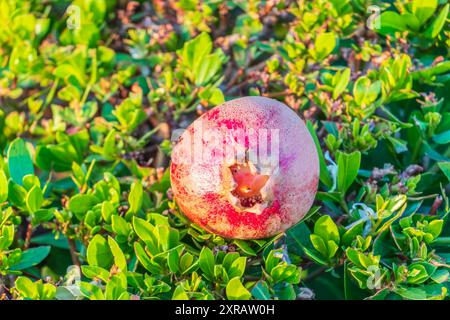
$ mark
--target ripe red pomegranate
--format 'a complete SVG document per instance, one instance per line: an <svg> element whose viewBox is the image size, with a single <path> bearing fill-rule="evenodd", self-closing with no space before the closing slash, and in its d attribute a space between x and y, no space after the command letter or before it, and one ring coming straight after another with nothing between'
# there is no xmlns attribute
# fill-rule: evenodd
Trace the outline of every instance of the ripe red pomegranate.
<svg viewBox="0 0 450 320"><path fill-rule="evenodd" d="M307 212L312 205L318 184L319 172L318 156L313 140L303 122L296 113L284 104L272 99L261 97L244 97L227 102L210 110L200 117L183 132L172 152L171 175L172 186L175 198L180 208L189 219L211 232L227 238L252 239L264 238L280 233L298 222Z"/></svg>

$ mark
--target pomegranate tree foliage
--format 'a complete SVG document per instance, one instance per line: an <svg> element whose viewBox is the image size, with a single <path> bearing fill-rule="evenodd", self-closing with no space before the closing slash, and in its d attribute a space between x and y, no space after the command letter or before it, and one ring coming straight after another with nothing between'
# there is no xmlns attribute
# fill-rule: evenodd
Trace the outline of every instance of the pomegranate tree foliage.
<svg viewBox="0 0 450 320"><path fill-rule="evenodd" d="M444 299L448 297L450 252L449 198L450 160L450 53L449 4L444 0L400 0L224 1L220 0L146 1L139 2L87 0L61 1L0 0L0 257L0 299L412 299ZM227 99L246 95L262 95L282 100L304 118L318 148L321 168L319 189L314 207L302 222L276 238L252 241L226 240L192 225L180 212L172 196L168 171L172 130L188 126L199 114Z"/></svg>

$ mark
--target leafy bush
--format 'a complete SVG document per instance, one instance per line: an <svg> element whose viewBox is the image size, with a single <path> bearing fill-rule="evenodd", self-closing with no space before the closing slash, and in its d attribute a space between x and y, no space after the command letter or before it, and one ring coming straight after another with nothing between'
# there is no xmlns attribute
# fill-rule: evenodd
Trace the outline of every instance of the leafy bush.
<svg viewBox="0 0 450 320"><path fill-rule="evenodd" d="M448 22L449 4L444 0L398 0L389 2L360 0L264 1L197 0L136 2L99 0L51 1L0 0L0 191L0 299L420 299L443 299L448 297L450 252L449 204L450 154L450 31ZM172 196L168 168L171 148L171 131L185 127L206 110L228 99L246 95L262 95L282 100L303 116L316 143L320 160L320 185L315 205L303 222L273 239L249 241L227 240L211 234L190 223L180 212Z"/></svg>

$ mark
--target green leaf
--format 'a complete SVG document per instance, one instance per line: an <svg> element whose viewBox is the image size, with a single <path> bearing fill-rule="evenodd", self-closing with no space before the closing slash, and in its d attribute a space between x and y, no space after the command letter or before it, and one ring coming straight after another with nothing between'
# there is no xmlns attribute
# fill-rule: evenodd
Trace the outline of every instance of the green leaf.
<svg viewBox="0 0 450 320"><path fill-rule="evenodd" d="M110 278L106 285L105 296L106 300L117 300L121 299L122 295L125 294L126 296L127 282L127 281L125 273L117 273Z"/></svg>
<svg viewBox="0 0 450 320"><path fill-rule="evenodd" d="M8 152L8 166L11 179L17 184L22 185L23 177L30 174L34 176L34 169L33 164L30 153L28 149L24 140L20 138L16 138L10 145Z"/></svg>
<svg viewBox="0 0 450 320"><path fill-rule="evenodd" d="M311 234L310 237L311 242L316 250L325 258L328 258L328 250L327 246L324 241L321 237L315 234Z"/></svg>
<svg viewBox="0 0 450 320"><path fill-rule="evenodd" d="M49 283L44 283L43 285L40 279L37 283L38 284L39 300L54 300L56 292L56 288L53 284Z"/></svg>
<svg viewBox="0 0 450 320"><path fill-rule="evenodd" d="M142 104L142 100L140 96L136 97L134 96L123 100L121 104L112 112L117 118L120 122L122 131L127 132L131 132L140 124L146 119L146 115L143 109Z"/></svg>
<svg viewBox="0 0 450 320"><path fill-rule="evenodd" d="M22 253L21 258L18 263L15 264L10 267L10 270L23 270L36 265L40 263L47 257L50 252L51 247L49 246L43 246L39 247L33 248L27 250Z"/></svg>
<svg viewBox="0 0 450 320"><path fill-rule="evenodd" d="M20 208L24 208L23 209L25 212L26 208L25 200L27 196L27 191L20 185L11 180L9 180L8 187L8 199L9 199L11 203Z"/></svg>
<svg viewBox="0 0 450 320"><path fill-rule="evenodd" d="M128 237L129 233L130 233L131 229L127 221L122 217L118 215L113 215L111 219L112 223L112 227L114 232L121 236L126 237L124 238Z"/></svg>
<svg viewBox="0 0 450 320"><path fill-rule="evenodd" d="M450 130L448 130L441 133L433 135L433 141L439 144L446 144L450 143Z"/></svg>
<svg viewBox="0 0 450 320"><path fill-rule="evenodd" d="M199 97L204 100L209 101L207 102L214 106L222 104L225 101L224 96L222 92L219 88L210 88L212 89L205 90L199 93Z"/></svg>
<svg viewBox="0 0 450 320"><path fill-rule="evenodd" d="M251 247L248 242L241 240L235 240L234 242L239 248L240 249L246 254L251 256L255 256L257 255L256 253Z"/></svg>
<svg viewBox="0 0 450 320"><path fill-rule="evenodd" d="M406 30L406 26L403 20L401 14L400 16L397 12L391 11L384 11L380 16L380 29L377 29L377 33L378 32L384 35L391 34L392 34L398 31L402 31Z"/></svg>
<svg viewBox="0 0 450 320"><path fill-rule="evenodd" d="M331 240L328 240L326 244L327 246L328 255L327 258L329 259L333 258L336 253L338 249L339 248L337 243Z"/></svg>
<svg viewBox="0 0 450 320"><path fill-rule="evenodd" d="M320 181L330 188L332 187L333 183L330 173L328 171L327 167L319 141L311 121L307 120L306 122L306 126L314 141L319 159L320 171Z"/></svg>
<svg viewBox="0 0 450 320"><path fill-rule="evenodd" d="M326 215L324 215L317 220L314 226L314 234L320 236L323 240L327 241L331 240L335 242L337 244L339 244L340 240L339 232L337 227L333 220L332 220L330 216Z"/></svg>
<svg viewBox="0 0 450 320"><path fill-rule="evenodd" d="M258 281L251 291L252 296L258 300L269 300L272 298L271 297L268 285L267 284L265 281L261 280L262 281Z"/></svg>
<svg viewBox="0 0 450 320"><path fill-rule="evenodd" d="M88 130L84 129L83 129L72 135L68 135L68 142L71 144L75 151L77 156L77 161L80 162L83 160L83 155L85 151L86 151L89 144L90 138Z"/></svg>
<svg viewBox="0 0 450 320"><path fill-rule="evenodd" d="M0 203L1 203L5 202L8 198L8 180L3 170L0 169Z"/></svg>
<svg viewBox="0 0 450 320"><path fill-rule="evenodd" d="M251 297L251 293L242 285L241 281L237 276L229 281L226 287L226 295L229 300L249 300Z"/></svg>
<svg viewBox="0 0 450 320"><path fill-rule="evenodd" d="M246 266L246 262L247 258L245 257L240 257L233 261L233 262L228 270L228 274L229 278L238 277L242 277L244 274Z"/></svg>
<svg viewBox="0 0 450 320"><path fill-rule="evenodd" d="M104 147L99 150L101 150L104 157L108 160L114 160L117 156L117 154L119 150L118 146L116 146L116 139L117 133L115 130L111 130L105 138L103 146Z"/></svg>
<svg viewBox="0 0 450 320"><path fill-rule="evenodd" d="M127 269L127 262L125 257L120 247L117 243L112 237L108 236L108 243L112 254L114 259L114 264L122 271L126 271Z"/></svg>
<svg viewBox="0 0 450 320"><path fill-rule="evenodd" d="M41 206L44 199L42 191L40 187L36 185L31 188L27 195L26 202L27 207L30 213L35 213Z"/></svg>
<svg viewBox="0 0 450 320"><path fill-rule="evenodd" d="M403 287L399 287L394 290L395 292L401 296L406 299L415 300L425 300L427 296L425 291L419 288L409 287L410 288Z"/></svg>
<svg viewBox="0 0 450 320"><path fill-rule="evenodd" d="M149 191L153 192L157 191L163 193L167 192L167 191L170 187L171 184L170 179L170 170L168 169L166 169L160 181L157 182L153 184L152 185L149 189Z"/></svg>
<svg viewBox="0 0 450 320"><path fill-rule="evenodd" d="M143 240L144 241L152 241L155 239L154 234L154 226L152 225L148 222L143 219L137 217L133 217L133 226L135 231L139 238Z"/></svg>
<svg viewBox="0 0 450 320"><path fill-rule="evenodd" d="M223 267L227 270L229 270L231 267L234 261L239 258L239 253L235 252L228 252L223 259L222 264Z"/></svg>
<svg viewBox="0 0 450 320"><path fill-rule="evenodd" d="M167 258L168 267L172 273L177 273L179 269L180 263L179 255L177 250L171 250L168 255Z"/></svg>
<svg viewBox="0 0 450 320"><path fill-rule="evenodd" d="M430 146L427 142L423 141L424 150L427 155L432 159L438 161L450 162L450 158L446 157L447 156L442 155Z"/></svg>
<svg viewBox="0 0 450 320"><path fill-rule="evenodd" d="M421 26L423 24L432 16L436 9L438 5L438 0L413 0L412 5L412 10L413 14L417 17L420 22Z"/></svg>
<svg viewBox="0 0 450 320"><path fill-rule="evenodd" d="M440 235L443 229L444 221L445 220L434 220L430 222L424 229L427 233L430 233L433 237L435 239Z"/></svg>
<svg viewBox="0 0 450 320"><path fill-rule="evenodd" d="M197 86L203 86L209 83L221 68L223 60L223 53L219 50L213 53L211 53L213 45L210 35L204 32L195 38L185 43L183 48L179 53L182 59L182 63L191 71L191 80L193 80Z"/></svg>
<svg viewBox="0 0 450 320"><path fill-rule="evenodd" d="M381 87L382 81L376 81L372 83L368 77L362 76L356 80L353 90L354 99L357 104L361 106L366 107L373 103L376 99L381 91Z"/></svg>
<svg viewBox="0 0 450 320"><path fill-rule="evenodd" d="M450 162L438 162L438 165L441 170L445 175L450 182Z"/></svg>
<svg viewBox="0 0 450 320"><path fill-rule="evenodd" d="M353 240L357 238L355 237L358 235L362 235L363 230L364 226L364 222L359 222L361 223L358 223L353 226L344 233L342 237L342 244L346 246L350 246Z"/></svg>
<svg viewBox="0 0 450 320"><path fill-rule="evenodd" d="M136 255L139 261L145 269L152 273L156 274L160 274L161 271L161 267L157 264L152 261L152 260L148 255L143 247L139 242L135 242L134 247Z"/></svg>
<svg viewBox="0 0 450 320"><path fill-rule="evenodd" d="M206 85L210 82L216 73L221 69L222 63L221 58L219 54L211 54L204 57L202 61L194 70L195 84L198 86Z"/></svg>
<svg viewBox="0 0 450 320"><path fill-rule="evenodd" d="M59 248L69 250L69 244L67 238L63 235L58 235L58 237L54 234L50 232L49 233L41 234L36 236L31 239L31 243L48 245Z"/></svg>
<svg viewBox="0 0 450 320"><path fill-rule="evenodd" d="M348 154L342 152L338 152L338 177L337 182L338 190L344 193L346 192L356 178L360 167L361 158L361 154L359 151L355 151L354 153Z"/></svg>
<svg viewBox="0 0 450 320"><path fill-rule="evenodd" d="M32 217L32 221L33 225L34 225L51 220L54 216L55 209L53 208L49 209L40 209L35 211Z"/></svg>
<svg viewBox="0 0 450 320"><path fill-rule="evenodd" d="M276 295L279 299L280 300L295 300L296 298L296 294L292 284L288 284L290 285L284 285L275 289L276 293Z"/></svg>
<svg viewBox="0 0 450 320"><path fill-rule="evenodd" d="M14 233L15 235L14 229L14 225L3 225L0 230L0 250L4 250L6 249L13 243L14 239Z"/></svg>
<svg viewBox="0 0 450 320"><path fill-rule="evenodd" d="M105 300L104 294L103 293L100 287L99 288L96 284L85 282L81 282L80 285L80 290L85 297L91 300Z"/></svg>
<svg viewBox="0 0 450 320"><path fill-rule="evenodd" d="M309 237L311 233L309 229L305 223L301 222L287 230L286 234L287 238L286 239L286 243L289 251L294 253L298 255L303 255L303 246L309 244Z"/></svg>
<svg viewBox="0 0 450 320"><path fill-rule="evenodd" d="M318 255L315 251L310 249L307 247L303 247L304 253L311 259L317 263L323 265L328 265L328 263L322 256Z"/></svg>
<svg viewBox="0 0 450 320"><path fill-rule="evenodd" d="M111 223L111 218L115 210L114 207L110 201L104 201L102 204L101 211L102 217L106 223Z"/></svg>
<svg viewBox="0 0 450 320"><path fill-rule="evenodd" d="M174 291L172 298L172 300L189 300L189 298L187 294L181 285L178 285Z"/></svg>
<svg viewBox="0 0 450 320"><path fill-rule="evenodd" d="M403 140L389 136L388 135L387 140L392 143L393 146L396 153L400 153L408 151L407 144L407 142Z"/></svg>
<svg viewBox="0 0 450 320"><path fill-rule="evenodd" d="M313 56L319 61L325 59L334 49L336 45L336 38L335 34L331 32L326 32L328 33L323 33L319 34L314 43L314 49L312 52Z"/></svg>
<svg viewBox="0 0 450 320"><path fill-rule="evenodd" d="M282 250L280 249L276 249L278 250L271 250L267 256L266 257L264 263L265 261L265 267L266 272L270 274L271 273L273 268L278 265L281 259L280 254L282 254Z"/></svg>
<svg viewBox="0 0 450 320"><path fill-rule="evenodd" d="M38 283L39 300L54 300L56 292L56 286L52 285L54 284L48 283L42 284L41 280L39 280Z"/></svg>
<svg viewBox="0 0 450 320"><path fill-rule="evenodd" d="M95 205L101 201L98 198L93 195L85 194L78 194L76 195L70 199L68 206L69 210L70 210L78 216L76 217L80 217L93 207Z"/></svg>
<svg viewBox="0 0 450 320"><path fill-rule="evenodd" d="M23 182L22 180L23 185L22 185L25 189L29 191L33 186L37 186L40 187L40 181L38 177L34 175L27 175L23 177Z"/></svg>
<svg viewBox="0 0 450 320"><path fill-rule="evenodd" d="M300 281L300 270L297 266L291 265L278 264L275 268L274 267L270 274L273 279L275 283L280 283L285 282L293 284L298 284Z"/></svg>
<svg viewBox="0 0 450 320"><path fill-rule="evenodd" d="M347 248L346 251L346 255L349 260L354 264L359 267L363 267L361 264L359 257L359 253L360 254L356 249L351 248Z"/></svg>
<svg viewBox="0 0 450 320"><path fill-rule="evenodd" d="M141 208L143 199L143 188L142 184L140 180L136 180L136 181L132 183L128 199L130 206L130 210L135 214L137 214Z"/></svg>
<svg viewBox="0 0 450 320"><path fill-rule="evenodd" d="M213 252L207 247L203 247L203 248L200 253L199 258L199 265L200 269L204 272L206 276L211 277L213 277L214 273L214 264L215 264Z"/></svg>
<svg viewBox="0 0 450 320"><path fill-rule="evenodd" d="M426 68L415 71L412 74L414 79L422 79L422 78L426 81L430 82L433 81L434 76L442 74L444 74L450 71L450 61L444 61L436 64Z"/></svg>
<svg viewBox="0 0 450 320"><path fill-rule="evenodd" d="M98 266L108 270L113 262L113 257L107 240L98 234L93 237L88 246L87 251L87 260L90 266Z"/></svg>
<svg viewBox="0 0 450 320"><path fill-rule="evenodd" d="M402 20L406 28L415 31L413 32L418 32L421 26L421 23L419 19L414 15L408 12L406 12L401 15Z"/></svg>
<svg viewBox="0 0 450 320"><path fill-rule="evenodd" d="M206 32L202 32L199 36L185 43L182 52L181 51L183 64L193 69L200 63L202 58L206 55L210 53L212 49L212 42L210 36Z"/></svg>
<svg viewBox="0 0 450 320"><path fill-rule="evenodd" d="M449 279L449 271L445 269L439 269L431 275L431 279L437 283L444 283L448 281Z"/></svg>
<svg viewBox="0 0 450 320"><path fill-rule="evenodd" d="M418 263L414 264L413 264L408 267L408 271L409 273L407 277L407 283L416 285L425 282L429 277L429 276L425 267L425 266L422 265Z"/></svg>
<svg viewBox="0 0 450 320"><path fill-rule="evenodd" d="M449 11L450 5L447 3L436 18L432 23L427 29L425 32L425 36L429 38L435 38L439 34L443 27L446 21Z"/></svg>
<svg viewBox="0 0 450 320"><path fill-rule="evenodd" d="M349 82L351 71L350 73L350 68L346 68L342 71L338 71L340 72L336 73L335 78L337 79L335 84L334 78L333 81L334 88L333 91L333 99L337 99L340 94L344 92Z"/></svg>
<svg viewBox="0 0 450 320"><path fill-rule="evenodd" d="M109 271L97 266L83 265L81 267L82 272L87 278L91 279L98 278L104 281L105 282L107 282L110 276L110 275Z"/></svg>
<svg viewBox="0 0 450 320"><path fill-rule="evenodd" d="M179 267L180 267L183 274L187 272L194 264L194 256L188 252L183 255L182 256L179 262Z"/></svg>
<svg viewBox="0 0 450 320"><path fill-rule="evenodd" d="M21 276L16 279L15 284L16 289L17 289L22 297L32 299L37 299L39 296L36 284L32 282L29 278L22 276Z"/></svg>

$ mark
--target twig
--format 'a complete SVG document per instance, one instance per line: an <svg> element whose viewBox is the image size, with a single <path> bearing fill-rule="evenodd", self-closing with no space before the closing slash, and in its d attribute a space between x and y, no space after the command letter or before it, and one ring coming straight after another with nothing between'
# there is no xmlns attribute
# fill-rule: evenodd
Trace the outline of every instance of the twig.
<svg viewBox="0 0 450 320"><path fill-rule="evenodd" d="M28 249L33 231L33 227L31 222L29 222L27 228L25 238L24 246L24 250Z"/></svg>
<svg viewBox="0 0 450 320"><path fill-rule="evenodd" d="M288 89L288 90L283 91L281 92L267 93L263 94L263 96L271 98L280 97L284 97L289 95L293 93Z"/></svg>
<svg viewBox="0 0 450 320"><path fill-rule="evenodd" d="M71 258L72 259L72 263L77 266L80 267L80 262L77 256L76 249L75 241L73 239L69 238L68 239L69 246Z"/></svg>
<svg viewBox="0 0 450 320"><path fill-rule="evenodd" d="M240 76L244 74L244 70L241 68L239 69L238 69L230 80L226 85L226 91L229 91L237 81L238 80Z"/></svg>
<svg viewBox="0 0 450 320"><path fill-rule="evenodd" d="M429 214L430 215L436 215L438 209L442 203L443 201L443 199L441 195L438 195L435 199L430 209Z"/></svg>
<svg viewBox="0 0 450 320"><path fill-rule="evenodd" d="M41 278L25 271L22 271L22 273L28 277L30 277L36 280L40 280Z"/></svg>
<svg viewBox="0 0 450 320"><path fill-rule="evenodd" d="M248 68L246 71L246 73L247 75L252 73L253 72L259 71L265 68L268 60L269 60L273 57L269 57L268 59L261 62L253 66Z"/></svg>
<svg viewBox="0 0 450 320"><path fill-rule="evenodd" d="M232 95L239 90L247 85L250 81L250 79L245 79L245 80L234 86L226 90L226 94L228 95Z"/></svg>

